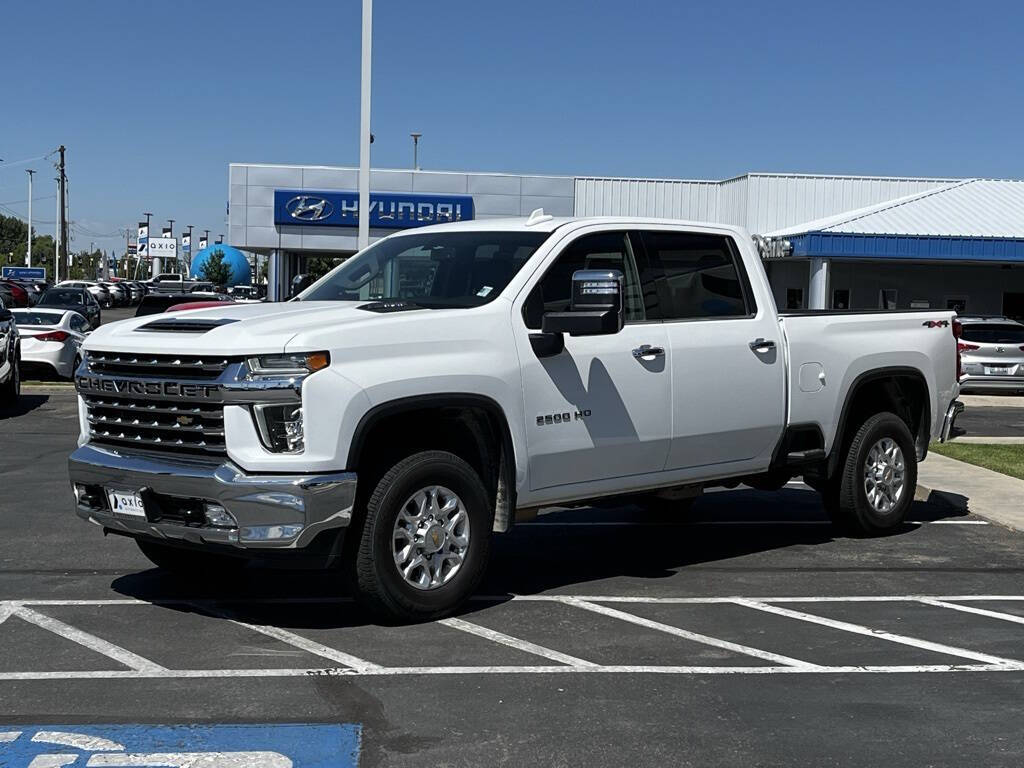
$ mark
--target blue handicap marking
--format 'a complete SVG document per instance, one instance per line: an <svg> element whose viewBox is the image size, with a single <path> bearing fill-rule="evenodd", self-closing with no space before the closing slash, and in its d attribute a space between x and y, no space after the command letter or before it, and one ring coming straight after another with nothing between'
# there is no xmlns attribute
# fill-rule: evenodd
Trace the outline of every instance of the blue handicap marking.
<svg viewBox="0 0 1024 768"><path fill-rule="evenodd" d="M361 728L354 724L299 724L144 725L140 724L89 725L0 725L0 768L114 768L118 766L165 768L354 768L358 763Z"/></svg>

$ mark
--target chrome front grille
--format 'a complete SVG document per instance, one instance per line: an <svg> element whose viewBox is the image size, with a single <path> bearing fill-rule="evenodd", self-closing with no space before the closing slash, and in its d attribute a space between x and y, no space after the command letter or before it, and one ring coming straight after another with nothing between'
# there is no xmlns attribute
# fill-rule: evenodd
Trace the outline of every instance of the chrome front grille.
<svg viewBox="0 0 1024 768"><path fill-rule="evenodd" d="M217 455L225 454L223 406L219 403L183 402L163 399L155 400L134 399L117 395L105 395L83 394L89 425L90 441L146 449Z"/></svg>
<svg viewBox="0 0 1024 768"><path fill-rule="evenodd" d="M232 361L227 358L218 356L163 355L98 352L88 352L87 358L91 371L97 374L106 375L140 377L164 377L178 379L195 379L208 380L217 379Z"/></svg>

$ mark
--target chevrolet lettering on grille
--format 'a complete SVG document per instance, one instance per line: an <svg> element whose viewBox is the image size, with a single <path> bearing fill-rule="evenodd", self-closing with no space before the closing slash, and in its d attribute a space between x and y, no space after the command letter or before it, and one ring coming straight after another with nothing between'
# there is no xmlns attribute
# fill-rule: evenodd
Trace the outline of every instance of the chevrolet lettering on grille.
<svg viewBox="0 0 1024 768"><path fill-rule="evenodd" d="M150 397L160 397L198 399L213 399L219 396L219 386L214 384L177 382L173 381L143 381L139 380L89 376L79 376L76 380L76 389L82 393L109 393Z"/></svg>

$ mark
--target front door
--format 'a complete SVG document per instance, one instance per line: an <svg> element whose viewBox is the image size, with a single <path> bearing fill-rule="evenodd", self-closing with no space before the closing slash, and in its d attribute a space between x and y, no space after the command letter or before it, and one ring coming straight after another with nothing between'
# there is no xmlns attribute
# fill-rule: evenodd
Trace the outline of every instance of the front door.
<svg viewBox="0 0 1024 768"><path fill-rule="evenodd" d="M689 470L692 478L723 471L738 472L765 470L785 422L785 371L781 330L772 308L757 305L738 245L729 234L706 231L683 232L652 227L642 232L645 256L656 279L658 304L669 341L673 379L672 415L673 435L666 470Z"/></svg>
<svg viewBox="0 0 1024 768"><path fill-rule="evenodd" d="M636 254L627 231L605 231L585 233L571 241L530 291L521 316L515 318L517 346L521 362L529 460L529 487L534 490L662 471L671 439L671 353L663 324L647 321L651 303L656 299L647 279L647 266ZM625 277L625 328L615 335L564 337L565 349L557 355L539 358L530 344L529 334L539 332L543 313L569 309L572 273L582 269L618 269ZM653 354L633 354L647 345Z"/></svg>

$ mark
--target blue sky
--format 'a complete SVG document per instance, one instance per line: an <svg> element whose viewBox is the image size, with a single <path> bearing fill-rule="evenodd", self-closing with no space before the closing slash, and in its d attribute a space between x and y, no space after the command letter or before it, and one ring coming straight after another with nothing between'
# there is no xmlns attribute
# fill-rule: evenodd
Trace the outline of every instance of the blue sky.
<svg viewBox="0 0 1024 768"><path fill-rule="evenodd" d="M1007 2L721 2L577 0L449 0L441 3L377 0L374 19L373 166L410 167L412 130L422 131L421 166L432 169L701 178L723 178L751 170L1024 178L1024 4ZM48 222L54 219L53 174L45 162L5 166L67 144L75 248L115 246L124 239L96 237L135 224L143 210L215 233L226 232L227 163L234 161L357 165L359 0L57 2L5 3L0 151L0 211L26 213L26 167L37 168L35 219Z"/></svg>

